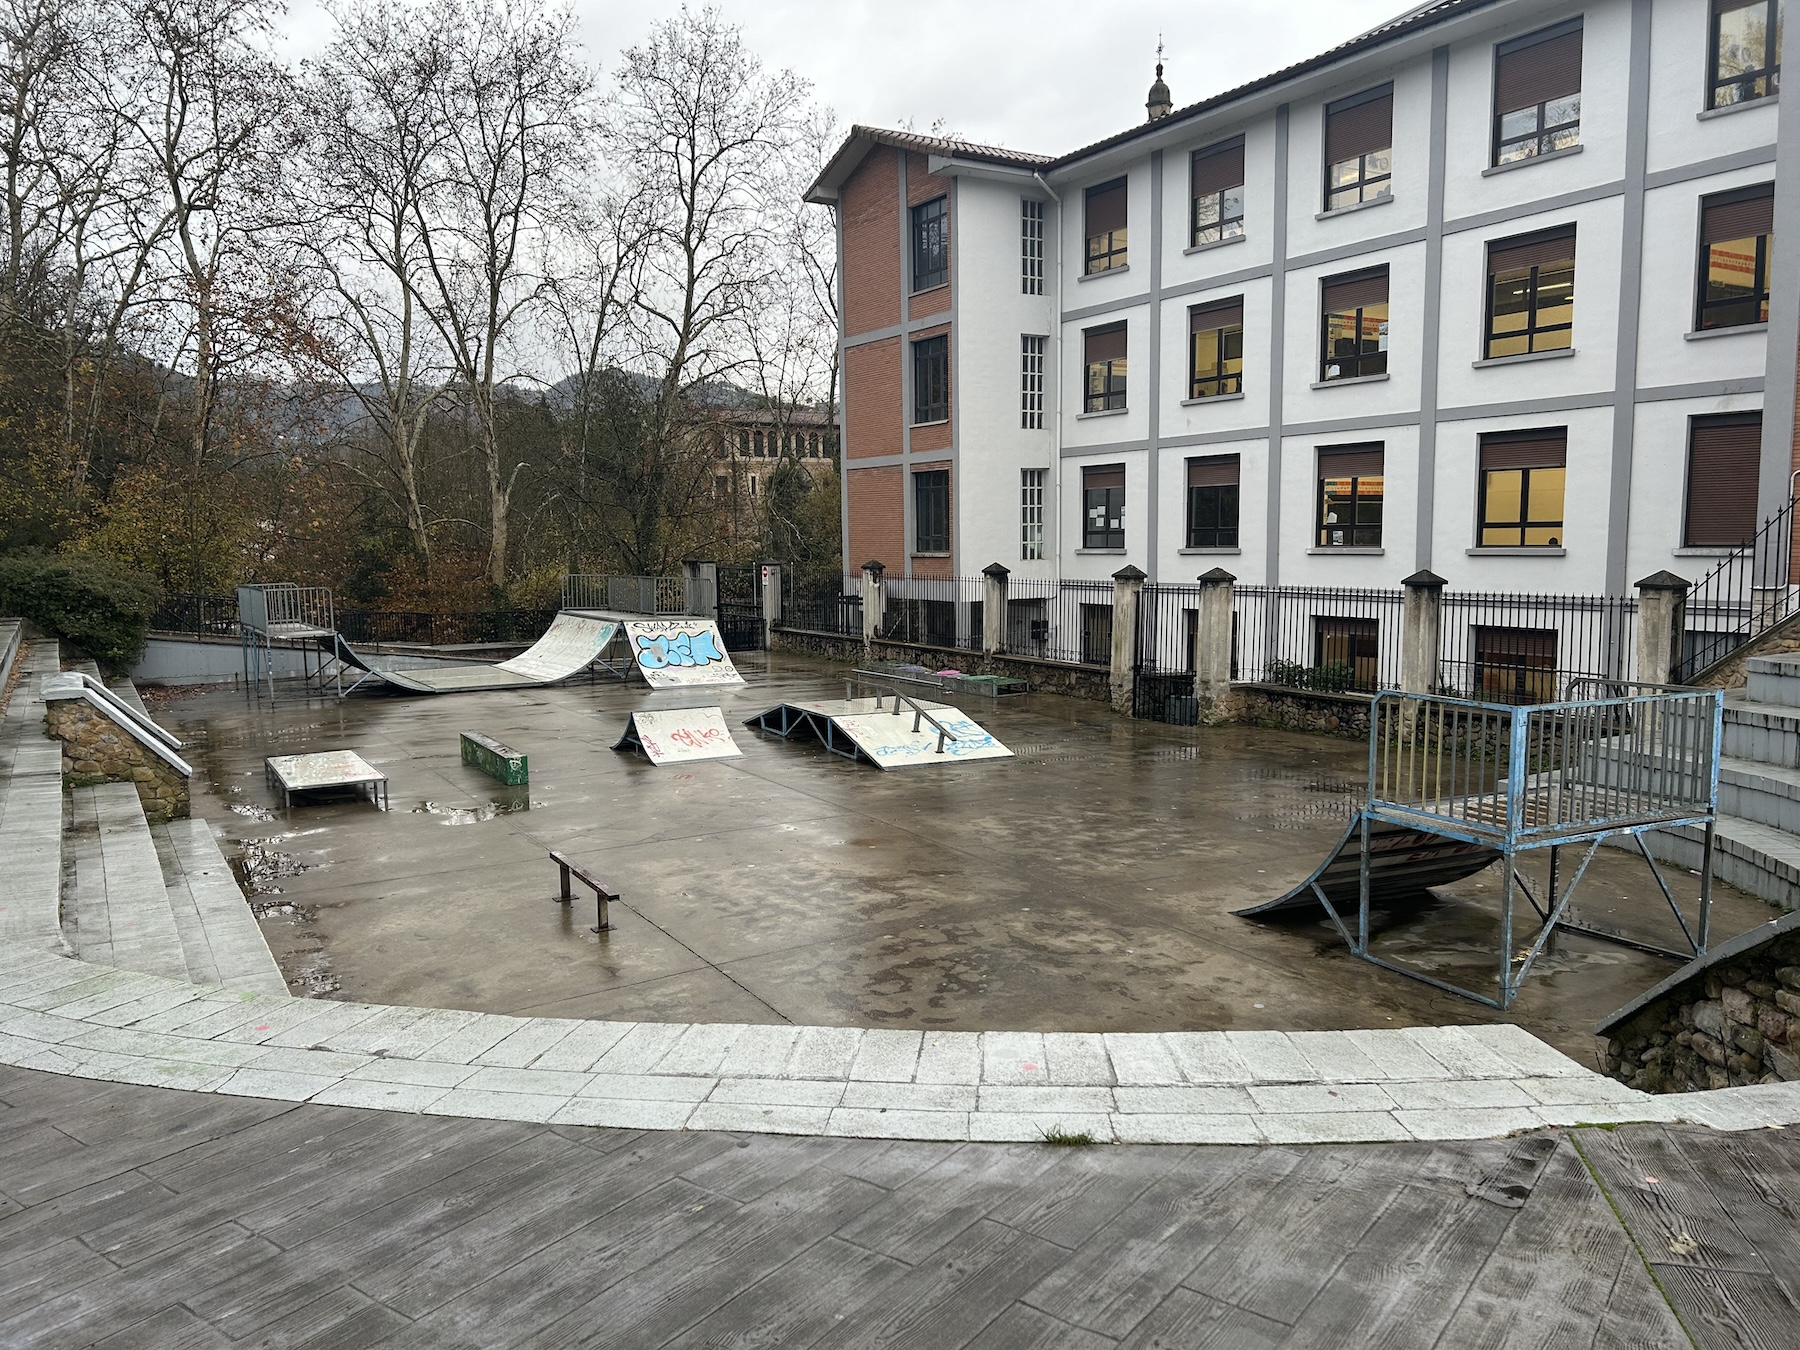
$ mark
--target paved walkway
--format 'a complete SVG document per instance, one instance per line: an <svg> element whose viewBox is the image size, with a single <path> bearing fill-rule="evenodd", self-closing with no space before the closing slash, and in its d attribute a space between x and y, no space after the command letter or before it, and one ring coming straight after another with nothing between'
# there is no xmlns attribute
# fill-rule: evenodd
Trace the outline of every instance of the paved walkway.
<svg viewBox="0 0 1800 1350"><path fill-rule="evenodd" d="M601 1130L415 1116L167 1091L0 1068L0 1345L62 1350L78 1347L528 1347L915 1346L935 1350L1331 1347L1793 1347L1800 1316L1794 1262L1800 1178L1790 1131L1735 1134L1667 1126L1537 1132L1511 1140L1308 1148L1065 1148Z"/></svg>
<svg viewBox="0 0 1800 1350"><path fill-rule="evenodd" d="M1513 1025L1338 1032L1078 1033L938 1032L725 1024L638 1023L519 1017L262 995L94 966L19 944L0 944L0 1063L93 1079L181 1087L192 1091L430 1114L635 1129L734 1130L857 1137L1036 1142L1055 1132L1120 1143L1312 1143L1497 1137L1546 1125L1687 1120L1729 1130L1800 1121L1800 1082L1677 1097L1644 1095L1583 1067Z"/></svg>

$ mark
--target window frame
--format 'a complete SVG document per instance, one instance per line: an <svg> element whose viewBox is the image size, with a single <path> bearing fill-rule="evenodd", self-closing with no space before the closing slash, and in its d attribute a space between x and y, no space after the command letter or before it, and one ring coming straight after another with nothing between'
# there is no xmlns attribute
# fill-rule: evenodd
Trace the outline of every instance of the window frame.
<svg viewBox="0 0 1800 1350"><path fill-rule="evenodd" d="M1711 111L1742 106L1772 98L1779 94L1781 64L1779 42L1771 43L1768 36L1770 26L1779 32L1782 21L1783 0L1753 0L1747 4L1721 9L1708 0L1708 26L1705 110ZM1749 75L1738 75L1727 79L1721 78L1719 63L1723 15L1743 9L1755 9L1760 4L1765 11L1765 60L1772 50L1774 61ZM1763 93L1722 102L1719 96L1723 88L1760 79L1767 83Z"/></svg>
<svg viewBox="0 0 1800 1350"><path fill-rule="evenodd" d="M1692 520L1695 440L1703 428L1729 426L1756 426L1759 439L1763 423L1763 409L1756 409L1730 413L1689 415L1684 449L1681 533L1682 547L1740 551L1753 545L1761 527L1759 493L1760 461L1752 477L1748 532L1741 541L1734 543L1694 539Z"/></svg>
<svg viewBox="0 0 1800 1350"><path fill-rule="evenodd" d="M1235 477L1230 483L1188 484L1186 500L1186 547L1190 549L1238 549L1241 524L1241 455L1230 455L1189 457L1185 462L1190 476L1194 463L1231 461ZM1204 526L1197 523L1198 509L1206 494L1212 494L1217 502L1214 525ZM1231 523L1224 523L1228 514Z"/></svg>
<svg viewBox="0 0 1800 1350"><path fill-rule="evenodd" d="M1084 550L1121 551L1125 549L1125 503L1126 481L1115 485L1089 486L1090 474L1118 472L1122 476L1127 474L1126 465L1120 464L1082 466L1082 546ZM1102 512L1100 527L1096 528L1090 522L1096 494L1100 494L1099 505Z"/></svg>
<svg viewBox="0 0 1800 1350"><path fill-rule="evenodd" d="M948 556L951 550L950 493L950 471L946 469L918 469L912 472L914 519L912 556ZM932 510L933 524L941 525L941 535L927 536L926 504L928 491L941 497Z"/></svg>
<svg viewBox="0 0 1800 1350"><path fill-rule="evenodd" d="M1522 162L1572 147L1565 145L1545 147L1547 138L1573 128L1576 134L1574 145L1580 145L1581 105L1583 90L1578 86L1574 94L1577 105L1573 121L1546 126L1544 120L1549 104L1561 100L1541 100L1536 106L1537 130L1502 140L1502 119L1525 110L1515 109L1503 113L1499 107L1499 84L1500 64L1503 57L1578 32L1583 33L1583 60L1586 53L1583 16L1495 45L1493 60L1490 161L1492 168ZM1503 147L1533 138L1539 147L1530 154L1503 159Z"/></svg>
<svg viewBox="0 0 1800 1350"><path fill-rule="evenodd" d="M1382 85L1324 104L1321 112L1322 206L1325 215L1392 198L1393 184L1391 107L1395 85L1390 81ZM1372 175L1368 171L1370 157L1383 151L1361 151L1355 157L1357 176L1354 181L1333 186L1333 171L1338 165L1352 163L1349 159L1334 161L1327 159L1332 116L1384 97L1390 102L1390 123L1389 144L1384 149L1388 159L1386 172ZM1358 194L1356 200L1339 204L1333 201L1336 195L1348 192L1354 188Z"/></svg>
<svg viewBox="0 0 1800 1350"><path fill-rule="evenodd" d="M1503 360L1512 357L1572 349L1575 299L1574 282L1578 260L1576 227L1571 225L1504 239L1486 241L1485 248L1486 284L1485 289L1482 360ZM1566 234L1569 242L1571 293L1567 301L1571 316L1566 324L1538 324L1540 264L1534 263L1530 267L1529 284L1530 299L1526 311L1528 318L1525 329L1499 333L1495 332L1497 286L1493 255L1496 248L1516 247L1540 239L1546 242ZM1522 336L1527 340L1526 352L1495 355L1495 342L1516 339ZM1567 342L1559 346L1538 346L1539 333L1567 334Z"/></svg>
<svg viewBox="0 0 1800 1350"><path fill-rule="evenodd" d="M1044 426L1045 404L1045 382L1048 336L1021 334L1021 400L1020 413L1022 430L1041 430Z"/></svg>
<svg viewBox="0 0 1800 1350"><path fill-rule="evenodd" d="M1044 255L1045 239L1045 214L1042 200L1030 197L1021 197L1021 293L1028 295L1044 295L1045 267Z"/></svg>
<svg viewBox="0 0 1800 1350"><path fill-rule="evenodd" d="M1315 450L1315 548L1322 550L1383 549L1382 535L1385 523L1385 443L1369 443L1362 446L1321 446ZM1335 453L1357 449L1378 449L1382 455L1381 473L1326 475L1324 457ZM1348 499L1350 520L1333 524L1326 520L1327 495L1326 482L1346 477L1351 485ZM1363 482L1376 479L1382 484L1378 500L1382 516L1372 525L1360 523L1355 518L1365 499L1361 490ZM1328 537L1333 530L1342 531L1346 537L1342 542L1334 542ZM1366 539L1361 536L1369 530L1374 537Z"/></svg>
<svg viewBox="0 0 1800 1350"><path fill-rule="evenodd" d="M1189 248L1196 248L1243 236L1245 232L1244 220L1246 184L1241 181L1235 185L1237 214L1233 217L1226 214L1227 195L1234 190L1227 186L1203 194L1193 186L1199 164L1205 159L1237 151L1241 157L1245 151L1245 138L1240 135L1223 142L1197 150L1189 156L1190 185ZM1219 209L1214 220L1206 225L1200 224L1199 215L1202 202L1217 201ZM1217 231L1213 238L1201 239L1202 230ZM1247 177L1247 170L1239 175L1241 179Z"/></svg>
<svg viewBox="0 0 1800 1350"><path fill-rule="evenodd" d="M1387 374L1389 351L1386 345L1381 345L1373 352L1359 352L1349 357L1334 357L1330 351L1332 314L1353 314L1358 343L1363 342L1365 315L1369 310L1378 308L1389 312L1381 316L1380 324L1391 327L1391 271L1387 264L1361 271L1319 278L1320 342L1319 383L1334 383ZM1324 290L1331 284L1374 275L1378 271L1388 283L1390 298L1377 305L1360 305L1349 311L1327 309ZM1353 361L1357 367L1354 373L1343 373L1342 366ZM1340 366L1340 374L1329 374L1331 365ZM1378 369L1366 369L1365 364L1378 361ZM1378 333L1375 340L1380 344L1388 341Z"/></svg>
<svg viewBox="0 0 1800 1350"><path fill-rule="evenodd" d="M1234 326L1224 326L1195 330L1192 325L1196 318L1203 318L1205 311L1231 304L1230 300L1192 306L1189 310L1188 364L1189 368L1188 400L1195 400L1243 394L1243 332L1242 311L1244 296L1234 297L1239 310L1239 322ZM1200 370L1200 336L1210 332L1216 336L1215 347L1216 358L1212 373L1203 376ZM1226 354L1226 337L1231 334L1236 336L1236 357L1232 358ZM1237 360L1236 372L1227 372L1224 367L1232 359ZM1201 386L1208 382L1214 386L1210 391L1202 392Z"/></svg>
<svg viewBox="0 0 1800 1350"><path fill-rule="evenodd" d="M1121 176L1086 189L1083 196L1084 220L1083 224L1084 256L1083 275L1097 275L1121 269L1129 265L1129 176ZM1126 224L1101 235L1092 234L1087 221L1089 205L1096 194L1116 190L1124 195L1127 206ZM1107 250L1097 254L1093 251L1093 241L1103 237L1107 240Z"/></svg>
<svg viewBox="0 0 1800 1350"><path fill-rule="evenodd" d="M1756 250L1753 266L1753 283L1756 287L1751 294L1724 300L1709 300L1707 294L1711 276L1711 250L1716 244L1733 241L1707 240L1705 225L1708 206L1722 206L1769 196L1772 209L1773 187L1772 182L1703 196L1699 200L1699 230L1698 261L1695 289L1694 332L1712 332L1753 326L1767 323L1771 300L1770 271L1773 231L1755 236ZM1709 325L1705 322L1707 309L1759 303L1762 317L1737 323L1721 323Z"/></svg>
<svg viewBox="0 0 1800 1350"><path fill-rule="evenodd" d="M1477 443L1477 494L1474 546L1481 549L1505 549L1566 548L1568 503L1567 494L1567 426L1481 433ZM1561 464L1524 465L1510 468L1490 467L1486 464L1489 448L1522 443L1543 443L1561 441ZM1521 473L1519 489L1519 516L1517 520L1493 521L1489 519L1490 479L1494 473ZM1554 471L1563 474L1563 487L1560 495L1559 520L1532 519L1531 475ZM1489 530L1515 530L1519 534L1517 542L1495 543L1486 538ZM1527 537L1529 531L1555 529L1560 536L1546 543L1532 543Z"/></svg>
<svg viewBox="0 0 1800 1350"><path fill-rule="evenodd" d="M1022 561L1043 561L1045 554L1045 495L1047 469L1021 469L1020 504L1020 556Z"/></svg>
<svg viewBox="0 0 1800 1350"><path fill-rule="evenodd" d="M1123 411L1128 408L1129 356L1122 356L1097 362L1089 358L1087 347L1091 338L1118 332L1128 337L1128 321L1118 321L1082 331L1083 386L1083 414ZM1093 372L1097 367L1105 367L1101 391L1096 395L1091 389Z"/></svg>
<svg viewBox="0 0 1800 1350"><path fill-rule="evenodd" d="M927 337L912 341L912 426L931 425L949 421L950 410L949 333L942 333ZM936 351L941 351L941 402L925 403L927 381L921 377Z"/></svg>
<svg viewBox="0 0 1800 1350"><path fill-rule="evenodd" d="M948 193L910 207L910 292L916 294L948 284L950 265L949 218ZM934 248L936 253L935 267L921 265L931 261L929 254ZM928 237L935 232L935 244L927 244Z"/></svg>

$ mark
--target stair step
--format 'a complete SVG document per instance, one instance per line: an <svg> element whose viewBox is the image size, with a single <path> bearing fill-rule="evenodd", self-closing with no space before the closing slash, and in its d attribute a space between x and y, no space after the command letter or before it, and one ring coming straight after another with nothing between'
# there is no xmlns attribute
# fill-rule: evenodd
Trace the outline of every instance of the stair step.
<svg viewBox="0 0 1800 1350"><path fill-rule="evenodd" d="M238 886L208 824L200 819L180 819L150 828L191 979L197 982L278 995L287 994L286 982L262 934L257 919Z"/></svg>
<svg viewBox="0 0 1800 1350"><path fill-rule="evenodd" d="M1731 691L1726 698L1723 713L1723 734L1722 755L1730 757L1791 768L1800 767L1800 708L1751 702L1741 691Z"/></svg>
<svg viewBox="0 0 1800 1350"><path fill-rule="evenodd" d="M1754 656L1747 659L1745 695L1748 699L1759 704L1800 707L1800 659L1779 654L1766 656Z"/></svg>
<svg viewBox="0 0 1800 1350"><path fill-rule="evenodd" d="M70 842L73 876L68 890L75 919L75 945L81 960L185 981L190 978L162 869L134 784L108 783L73 791Z"/></svg>
<svg viewBox="0 0 1800 1350"><path fill-rule="evenodd" d="M1726 756L1720 759L1719 809L1725 813L1800 835L1800 769Z"/></svg>
<svg viewBox="0 0 1800 1350"><path fill-rule="evenodd" d="M1800 907L1800 837L1763 823L1723 813L1715 821L1714 877L1789 911ZM1701 866L1705 832L1695 826L1648 832L1641 836L1654 857L1697 871Z"/></svg>
<svg viewBox="0 0 1800 1350"><path fill-rule="evenodd" d="M60 924L59 886L62 867L63 806L60 743L44 735L44 704L37 692L39 675L59 670L58 644L40 640L21 658L21 676L0 723L0 775L4 775L7 790L0 800L0 923L0 940L28 942L66 951Z"/></svg>

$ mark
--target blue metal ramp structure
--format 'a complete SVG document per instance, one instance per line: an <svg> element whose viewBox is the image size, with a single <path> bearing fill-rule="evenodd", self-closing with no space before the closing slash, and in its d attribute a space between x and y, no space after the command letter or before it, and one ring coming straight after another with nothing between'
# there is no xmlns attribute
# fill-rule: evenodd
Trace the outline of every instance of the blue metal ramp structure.
<svg viewBox="0 0 1800 1350"><path fill-rule="evenodd" d="M1354 955L1382 967L1498 1009L1510 1007L1528 973L1557 931L1577 932L1683 960L1704 955L1709 939L1713 835L1716 821L1723 692L1659 690L1621 697L1524 706L1392 693L1379 694L1372 703L1367 800L1326 862L1285 896L1235 913L1245 917L1314 916L1322 909ZM1495 994L1468 989L1385 958L1371 949L1370 908L1469 876L1498 860L1503 870ZM1599 846L1608 841L1635 844L1679 926L1687 950L1675 950L1582 924L1570 915L1571 902ZM1691 923L1642 840L1646 832L1683 826L1702 828L1706 842L1696 917ZM1522 854L1548 849L1548 882L1541 900L1517 866ZM1564 881L1561 850L1579 848L1579 863Z"/></svg>
<svg viewBox="0 0 1800 1350"><path fill-rule="evenodd" d="M290 583L265 583L239 586L236 591L242 657L246 684L257 690L266 676L271 697L274 691L273 644L300 643L303 653L322 638L336 638L335 618L332 592L326 587L303 587ZM323 670L317 672L307 668L307 679L324 678Z"/></svg>

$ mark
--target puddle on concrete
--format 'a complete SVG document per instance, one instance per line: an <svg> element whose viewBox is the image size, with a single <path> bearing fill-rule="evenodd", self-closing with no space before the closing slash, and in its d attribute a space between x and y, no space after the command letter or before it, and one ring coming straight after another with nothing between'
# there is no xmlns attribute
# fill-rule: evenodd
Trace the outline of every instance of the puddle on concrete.
<svg viewBox="0 0 1800 1350"><path fill-rule="evenodd" d="M267 823L274 822L278 818L275 812L267 808L252 804L234 803L230 808L232 812L258 822Z"/></svg>
<svg viewBox="0 0 1800 1350"><path fill-rule="evenodd" d="M239 854L231 863L241 887L251 899L252 906L261 912L256 897L282 894L281 888L276 883L279 879L298 876L312 869L310 865L301 862L292 855L273 847L284 840L278 838L265 839L246 839L239 841Z"/></svg>
<svg viewBox="0 0 1800 1350"><path fill-rule="evenodd" d="M413 814L429 814L444 817L444 823L454 825L480 823L542 805L542 802L533 803L527 798L522 797L511 801L491 800L487 803L474 807L454 807L427 800L410 809Z"/></svg>

